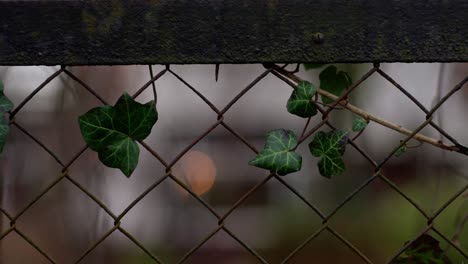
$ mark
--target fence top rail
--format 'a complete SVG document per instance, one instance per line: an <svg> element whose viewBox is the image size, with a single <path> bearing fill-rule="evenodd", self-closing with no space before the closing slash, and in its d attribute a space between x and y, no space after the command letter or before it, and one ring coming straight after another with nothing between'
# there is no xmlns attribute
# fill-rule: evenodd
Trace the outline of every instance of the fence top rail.
<svg viewBox="0 0 468 264"><path fill-rule="evenodd" d="M325 63L344 62L468 62L468 0L428 0L424 1L396 0L184 0L111 0L40 1L24 0L20 1L0 1L0 65L81 65L226 63L307 62Z"/></svg>

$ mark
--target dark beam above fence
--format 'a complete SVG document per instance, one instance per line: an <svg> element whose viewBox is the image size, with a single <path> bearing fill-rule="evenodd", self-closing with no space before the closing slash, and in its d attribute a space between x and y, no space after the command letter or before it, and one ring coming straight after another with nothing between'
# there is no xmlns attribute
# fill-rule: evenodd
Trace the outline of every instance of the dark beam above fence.
<svg viewBox="0 0 468 264"><path fill-rule="evenodd" d="M154 0L94 0L78 1L0 1L0 65L63 65L104 64L234 63L279 62L346 62L397 61L407 62L424 61L468 61L468 0L380 0Z"/></svg>

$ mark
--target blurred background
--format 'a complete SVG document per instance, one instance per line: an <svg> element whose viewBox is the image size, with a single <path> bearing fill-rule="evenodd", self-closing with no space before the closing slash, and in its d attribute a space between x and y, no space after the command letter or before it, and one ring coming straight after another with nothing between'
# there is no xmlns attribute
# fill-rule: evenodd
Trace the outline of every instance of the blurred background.
<svg viewBox="0 0 468 264"><path fill-rule="evenodd" d="M168 178L150 193L123 218L121 225L155 255L166 263L174 263L217 227L217 219L193 197ZM226 219L226 226L238 237L271 263L279 263L321 226L321 219L302 201L276 179L271 179L250 197ZM113 227L113 219L87 196L67 180L63 180L17 220L17 226L59 263L71 263L96 241ZM409 203L378 178L342 208L329 222L335 229L376 263L384 263L401 248L406 241L414 239L426 226L427 220ZM173 173L222 215L247 192L267 176L269 172L247 165L256 154L220 125L187 153L174 167ZM67 163L85 145L78 126L78 117L101 103L95 97L65 74L61 74L36 95L14 119ZM392 157L383 168L383 173L426 211L433 213L468 183L468 165L466 156L411 142L408 152L399 157ZM167 161L171 160L216 121L217 115L194 93L171 74L166 74L156 82L159 118L146 142ZM45 151L18 129L13 126L4 151L0 156L0 206L14 216L57 178L61 177L61 167ZM299 135L306 121L287 112L286 103L293 90L286 84L270 73L227 111L224 120L258 149L262 149L267 131L279 128L290 129ZM118 215L136 198L165 174L165 168L145 149L140 146L140 160L137 169L128 179L119 170L107 168L100 163L95 152L88 150L69 168L69 174ZM320 176L316 165L318 160L310 155L307 145L312 137L297 149L303 157L303 170L282 178L325 214L330 213L342 200L373 174L373 166L349 145L345 153L346 173L328 180ZM398 82L428 109L468 74L468 64L395 64L381 64L381 69ZM221 109L244 88L265 70L262 65L221 65L217 83L214 65L171 65L171 69ZM351 94L351 101L362 109L414 130L425 121L425 114L390 83L375 73ZM123 92L134 93L150 79L147 66L73 67L69 69L113 105ZM292 259L290 263L364 263L357 255L330 233L323 232ZM187 263L258 263L252 255L224 231L220 231L188 259ZM17 105L59 67L0 67L0 79L5 83L5 93ZM152 263L150 258L121 233L115 232L84 259L82 263ZM435 122L461 143L468 145L468 125L464 116L468 110L468 90L462 89L437 112ZM468 218L468 192L464 192L436 220L434 225L448 237L459 236L457 243L468 252L468 227L462 227ZM379 163L404 139L403 135L371 122L357 142L372 157ZM0 263L49 263L46 259L14 232L0 241ZM350 130L353 116L344 109L332 112L332 123L340 128ZM349 73L355 82L371 68L372 64L336 65ZM318 86L320 69L304 71L302 67L298 75ZM463 257L434 233L454 263L462 263ZM137 100L143 103L152 100L153 94L150 87ZM0 214L1 234L9 228L9 219ZM432 128L426 128L421 132L438 139L440 134ZM322 120L318 115L312 119L311 127ZM152 66L156 74L165 66Z"/></svg>

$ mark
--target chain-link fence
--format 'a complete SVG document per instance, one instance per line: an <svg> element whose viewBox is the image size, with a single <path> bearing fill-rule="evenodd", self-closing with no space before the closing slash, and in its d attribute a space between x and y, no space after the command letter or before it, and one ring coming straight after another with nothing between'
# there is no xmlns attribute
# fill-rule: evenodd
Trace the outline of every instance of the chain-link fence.
<svg viewBox="0 0 468 264"><path fill-rule="evenodd" d="M0 1L0 65L62 65L41 68L51 72L45 77L30 68L9 80L9 66L0 69L7 96L21 89L29 91L23 96L15 96L15 107L8 112L10 135L0 161L0 261L19 263L335 263L464 263L468 260L467 178L462 171L468 150L464 143L464 93L468 80L466 64L461 64L455 75L443 74L444 63L437 78L423 71L406 75L389 71L385 62L467 62L467 1L280 1L276 0L254 1L127 1L107 0L100 1ZM149 98L156 101L160 117L150 137L138 143L142 152L138 174L128 179L98 163L98 156L85 144L78 127L78 117L93 107L113 104L116 95L127 91L138 101ZM348 172L331 180L321 177L306 145L321 131L334 131L342 128L351 115L361 117L370 126L346 139ZM284 177L246 165L259 153L268 131L280 127L298 132L298 152L305 153L302 171ZM364 62L366 66L345 64L354 80L341 94L319 88L318 70L305 73L298 62L330 64ZM286 119L286 97L305 79L317 85L317 94L312 100L320 114L309 118ZM131 77L128 73L138 66L112 67L113 74L104 76L99 69L82 65L136 65L145 65L144 74ZM436 92L428 92L425 87L409 87L409 79L430 80ZM143 258L123 258L121 243ZM207 155L197 151L206 143L219 149ZM400 232L397 245L389 242L392 234ZM187 71L179 71L184 63L211 65L187 66ZM435 179L435 186L427 187L427 178ZM51 90L62 99L51 101ZM210 67L209 72L198 72L197 67ZM161 125L165 122L181 122L176 126ZM216 84L216 89L206 89L207 83ZM120 185L107 180L110 174ZM267 212L258 212L274 203ZM324 95L331 103L319 100ZM384 90L369 86L386 86ZM128 81L122 86L122 76ZM228 63L247 63L234 66Z"/></svg>
<svg viewBox="0 0 468 264"><path fill-rule="evenodd" d="M347 247L365 263L375 263L366 253L352 242L333 225L331 220L373 182L381 181L412 206L427 220L427 224L416 237L388 258L388 262L393 262L419 238L428 233L434 234L468 260L467 248L454 241L451 234L444 233L435 226L435 220L455 201L465 194L468 188L467 182L450 196L441 206L431 211L425 209L392 179L393 175L384 175L384 167L399 149L412 140L432 145L445 151L466 153L465 148L445 130L434 121L433 117L447 101L464 87L468 81L468 75L461 79L450 91L445 94L429 109L425 107L396 80L383 71L377 62L372 68L358 79L334 103L317 106L321 115L304 121L302 132L299 138L299 144L305 144L319 129L334 130L335 126L330 118L330 114L342 109L364 116L369 120L389 129L393 129L406 136L399 144L394 146L382 160L378 161L357 144L357 137L348 139L349 146L357 151L369 164L371 169L362 174L371 174L330 211L325 212L320 209L320 205L313 201L288 182L288 178L272 173L265 176L254 185L233 204L221 213L193 190L189 183L177 176L173 169L180 160L218 127L223 128L234 136L239 144L244 144L251 152L253 156L259 153L258 148L224 118L237 102L247 96L264 78L273 77L294 89L301 80L294 70L287 70L286 65L282 66L273 64L264 65L264 71L252 80L223 107L219 108L207 98L208 97L168 65L154 75L150 65L148 75L148 81L132 95L137 98L146 91L154 88L154 95L157 99L159 79L169 76L186 87L186 91L192 93L216 114L211 124L172 159L162 158L156 146L142 141L138 143L153 156L153 161L163 165L166 173L161 177L156 177L152 183L122 211L113 211L91 191L77 181L69 170L82 155L90 150L85 144L70 159L66 160L52 150L27 127L17 121L18 114L55 79L64 77L92 95L103 105L110 104L95 89L82 80L67 67L62 66L45 80L9 113L10 127L16 128L15 133L23 133L44 151L39 155L50 155L62 169L55 171L55 179L15 214L0 207L1 213L9 220L9 226L1 231L0 240L5 241L11 234L16 233L51 263L57 263L52 255L40 245L17 225L18 220L25 217L25 214L58 185L65 181L70 183L100 207L113 222L112 227L96 240L77 258L69 261L75 263L86 262L86 257L99 247L110 235L116 232L121 233L157 263L166 263L159 255L148 248L121 225L121 221L149 194L158 191L158 186L167 181L173 182L182 188L211 214L217 222L216 226L184 255L179 256L177 263L190 262L190 257L214 236L221 232L227 234L261 263L270 263L259 252L238 236L226 222L232 214L269 182L276 181L282 185L281 192L290 192L296 197L321 219L321 225L283 259L277 261L294 263L294 259L306 246L323 233L329 233L338 241ZM348 98L368 79L376 75L381 76L399 91L402 97L406 97L424 113L426 119L414 125L415 129L410 130L384 120L362 110L349 102ZM426 127L431 127L443 136L442 140L435 140L420 133ZM291 215L292 218L300 218L302 215ZM360 232L366 232L365 225ZM296 228L290 225L289 229Z"/></svg>

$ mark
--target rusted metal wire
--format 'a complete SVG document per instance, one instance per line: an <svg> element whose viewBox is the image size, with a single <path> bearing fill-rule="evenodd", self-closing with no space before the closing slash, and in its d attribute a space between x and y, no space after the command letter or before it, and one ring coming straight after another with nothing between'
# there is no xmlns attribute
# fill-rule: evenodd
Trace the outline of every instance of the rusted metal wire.
<svg viewBox="0 0 468 264"><path fill-rule="evenodd" d="M261 179L222 214L218 212L207 202L182 181L177 178L172 169L178 162L189 151L212 132L216 127L223 127L251 150L254 155L258 153L256 147L226 122L224 118L226 112L260 82L266 76L275 76L293 89L301 79L295 75L297 69L291 72L273 64L267 65L267 69L254 79L230 101L223 108L219 109L204 95L180 75L173 71L168 64L162 71L154 75L152 66L149 65L150 80L143 85L132 97L137 97L151 86L156 101L158 87L154 84L164 75L172 76L186 87L188 91L193 93L216 114L216 118L208 128L190 143L171 160L166 160L154 149L148 144L143 141L139 142L165 169L165 173L162 177L158 178L149 186L120 213L115 213L103 202L72 177L68 171L69 167L77 161L79 157L87 151L88 147L84 146L66 163L45 144L15 120L16 114L35 96L53 80L62 74L66 75L103 104L109 104L94 89L63 66L44 81L10 113L10 124L32 140L59 164L61 168L57 173L58 177L54 180L14 216L0 206L0 211L10 222L10 227L5 231L0 233L0 241L14 232L32 246L51 263L56 263L52 257L16 226L16 222L46 194L65 179L78 189L103 210L113 221L113 226L92 244L72 263L80 263L114 232L120 232L156 263L164 263L157 254L150 251L137 239L121 225L122 219L142 200L164 182L171 181L181 187L212 215L217 221L210 232L204 237L184 255L180 257L177 263L187 262L193 254L219 232L223 232L232 238L261 263L269 263L266 259L233 232L225 221L250 198L269 182L274 179L284 187L284 191L290 192L297 197L322 220L321 225L287 256L281 262L288 263L312 241L325 231L329 233L358 256L364 263L375 263L362 251L329 223L332 218L371 183L379 179L399 195L419 212L427 221L427 226L421 231L419 235L393 255L388 262L389 264L400 255L419 237L432 230L463 256L468 258L468 253L434 226L434 220L456 200L468 190L468 184L455 193L438 209L432 215L425 210L388 177L383 174L382 169L398 149L414 138L421 130L428 126L432 126L448 140L458 147L462 147L458 142L432 120L434 114L451 96L464 87L468 80L468 76L460 82L431 109L427 109L413 96L391 77L381 69L377 62L372 69L366 73L342 95L330 105L318 106L318 110L322 115L322 120L309 129L312 122L310 118L306 120L299 141L299 145L321 128L336 129L329 118L329 114L341 105L346 109L347 99L349 95L372 75L379 74L405 95L426 114L425 120L392 150L382 161L378 162L356 143L357 137L348 140L349 145L355 149L374 169L372 175L365 180L342 200L334 209L327 213L322 212L313 202L309 201L295 188L289 184L287 178L281 177L274 173L270 173Z"/></svg>

